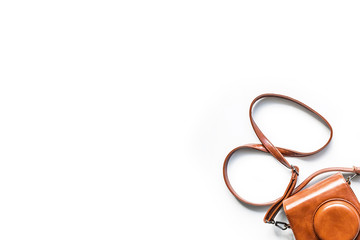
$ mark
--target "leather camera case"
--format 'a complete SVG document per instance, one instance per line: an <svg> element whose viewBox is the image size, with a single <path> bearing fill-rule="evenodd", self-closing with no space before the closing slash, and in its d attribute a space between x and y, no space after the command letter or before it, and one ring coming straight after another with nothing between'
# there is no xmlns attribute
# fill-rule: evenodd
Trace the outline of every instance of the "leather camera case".
<svg viewBox="0 0 360 240"><path fill-rule="evenodd" d="M287 96L269 93L260 95L254 99L250 105L249 113L250 121L255 133L259 139L261 143L247 144L239 146L230 151L224 160L223 169L223 174L225 183L231 193L241 202L251 206L270 206L264 218L264 222L268 224L272 224L283 230L291 228L297 240L360 240L359 232L360 230L360 205L358 200L350 186L350 180L354 177L360 175L360 167L331 167L322 169L315 172L308 177L301 183L297 185L297 179L299 175L299 168L289 163L285 157L306 157L317 153L324 149L331 141L333 134L332 127L326 119L312 108L297 100ZM320 148L311 152L302 152L286 148L278 147L271 143L258 126L254 120L252 113L253 107L258 101L268 97L283 99L294 103L302 107L310 112L325 124L330 129L330 135L328 141ZM245 149L251 149L271 154L274 158L291 171L292 173L289 183L282 196L270 202L258 203L251 202L239 195L231 185L227 172L228 164L232 155L236 152ZM328 172L337 172L337 173L305 189L312 180L315 177ZM276 216L283 207L290 223L276 221ZM354 174L346 181L341 173Z"/></svg>
<svg viewBox="0 0 360 240"><path fill-rule="evenodd" d="M297 240L340 240L360 240L359 232L360 228L360 205L356 196L350 186L341 173L337 173L313 185L284 200L283 205L285 213L290 223L290 226Z"/></svg>

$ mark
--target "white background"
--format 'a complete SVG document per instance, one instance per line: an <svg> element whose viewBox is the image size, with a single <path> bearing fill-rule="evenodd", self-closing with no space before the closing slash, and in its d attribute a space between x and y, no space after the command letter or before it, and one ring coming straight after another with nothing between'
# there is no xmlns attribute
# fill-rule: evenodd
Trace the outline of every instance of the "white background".
<svg viewBox="0 0 360 240"><path fill-rule="evenodd" d="M284 239L292 239L291 231L283 232L261 222L266 209L248 208L237 201L226 188L222 178L222 162L227 153L236 146L258 141L248 121L248 107L253 97L266 92L282 93L303 101L324 115L334 127L334 140L323 153L304 159L287 159L301 168L300 180L322 167L360 165L358 153L360 128L359 93L360 65L360 2L354 1L103 1L13 1L0 2L0 238L5 240L16 239ZM325 142L330 132L309 114L291 105L269 100L259 105L254 112L256 120L264 132L275 145L300 150L315 150ZM259 201L270 200L282 193L290 175L289 171L268 155L249 152L235 156L229 170L234 187L249 200ZM360 185L353 184L355 191L360 193Z"/></svg>

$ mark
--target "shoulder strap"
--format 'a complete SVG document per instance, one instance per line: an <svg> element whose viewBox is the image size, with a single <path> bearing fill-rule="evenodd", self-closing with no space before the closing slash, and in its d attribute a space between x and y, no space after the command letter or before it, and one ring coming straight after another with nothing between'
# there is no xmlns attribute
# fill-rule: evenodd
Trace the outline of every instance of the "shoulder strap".
<svg viewBox="0 0 360 240"><path fill-rule="evenodd" d="M255 98L250 105L249 115L251 124L255 132L261 143L262 144L248 144L240 146L234 149L226 156L223 167L223 174L226 185L232 194L241 202L254 206L263 206L272 205L264 217L264 221L268 223L275 223L274 219L279 210L281 209L283 201L290 196L298 192L302 189L314 178L320 174L327 172L337 171L346 172L350 172L356 174L360 173L360 167L346 168L340 168L336 167L323 169L316 172L311 175L306 179L297 187L295 188L299 172L299 168L290 164L284 157L303 157L312 155L321 151L330 143L333 135L333 131L331 126L325 118L313 109L305 104L297 100L287 96L268 93L270 94L263 94ZM253 107L258 100L269 97L274 97L284 99L295 103L303 107L313 113L322 120L325 125L330 129L330 136L327 142L320 148L311 152L301 152L289 149L274 146L258 127L253 118L252 113ZM269 153L283 165L292 171L292 174L287 188L281 197L273 201L262 203L255 203L248 201L239 195L233 188L230 183L227 172L228 163L232 155L236 152L243 149L254 149L260 151Z"/></svg>

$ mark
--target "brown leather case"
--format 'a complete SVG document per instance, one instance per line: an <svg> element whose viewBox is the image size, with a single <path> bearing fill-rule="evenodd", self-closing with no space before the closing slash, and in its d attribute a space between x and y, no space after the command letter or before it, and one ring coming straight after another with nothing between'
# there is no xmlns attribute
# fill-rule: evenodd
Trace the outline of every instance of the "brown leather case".
<svg viewBox="0 0 360 240"><path fill-rule="evenodd" d="M337 173L288 198L283 202L283 206L291 227L297 240L330 240L334 239L341 240L360 240L359 232L360 226L360 205L358 200L351 188L341 173Z"/></svg>

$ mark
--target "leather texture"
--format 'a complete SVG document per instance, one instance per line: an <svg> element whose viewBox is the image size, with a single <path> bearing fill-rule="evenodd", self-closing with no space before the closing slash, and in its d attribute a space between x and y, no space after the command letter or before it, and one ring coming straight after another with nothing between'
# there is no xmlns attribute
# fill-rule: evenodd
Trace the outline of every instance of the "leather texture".
<svg viewBox="0 0 360 240"><path fill-rule="evenodd" d="M358 212L354 206L349 202L342 200L330 200L323 204L316 212L313 220L314 230L319 239L333 240L342 239L347 239L351 240L358 236L359 230L359 216Z"/></svg>
<svg viewBox="0 0 360 240"><path fill-rule="evenodd" d="M359 239L358 234L360 225L359 216L360 205L357 198L348 184L340 172L313 185L286 199L283 203L284 210L289 221L292 229L297 240L334 240L348 240Z"/></svg>
<svg viewBox="0 0 360 240"><path fill-rule="evenodd" d="M264 218L264 222L269 223L276 223L275 217L286 201L288 208L286 212L291 214L291 218L293 219L297 218L293 207L295 206L289 199L295 202L301 202L301 198L297 198L297 196L306 197L303 193L302 189L309 184L312 179L321 174L329 172L345 172L349 173L360 174L360 167L354 167L348 168L338 167L326 168L318 171L312 174L296 187L297 182L297 178L299 174L299 168L290 164L284 157L306 157L317 153L324 149L331 141L333 134L332 128L329 122L321 115L313 109L305 104L293 98L283 95L268 93L270 94L263 94L255 98L250 105L249 113L250 121L254 131L261 143L249 144L243 145L236 148L229 152L224 161L223 168L223 173L225 184L233 195L240 201L246 204L254 206L264 206L271 205ZM264 98L270 98L272 97L279 98L293 102L301 106L312 113L328 127L330 131L330 135L328 141L320 148L311 152L301 152L285 148L277 147L270 142L260 129L254 120L252 114L253 108L258 101ZM261 203L255 203L248 201L237 193L231 185L227 172L228 164L231 158L234 153L244 149L253 149L271 154L271 155L292 172L289 183L283 195L277 199L269 202ZM353 204L356 202L356 209L358 209L358 202L355 195L351 192L347 191L347 198L343 198ZM338 198L344 197L341 189L352 190L348 185L337 185L340 190L334 191L341 193ZM313 219L306 224L310 224L314 234ZM294 224L292 220L290 227L295 227L300 226L299 223ZM341 175L342 180L334 181L337 183L345 183L344 179ZM306 233L304 238L298 238L301 239L318 239L316 238L306 238ZM318 190L316 194L321 195L321 190ZM320 214L316 219L322 219ZM342 174L336 174L337 178ZM313 199L321 199L318 196ZM296 239L301 235L297 234ZM316 184L318 187L323 185ZM320 204L315 203L316 207ZM308 198L313 195L309 194ZM304 219L299 218L299 221Z"/></svg>

